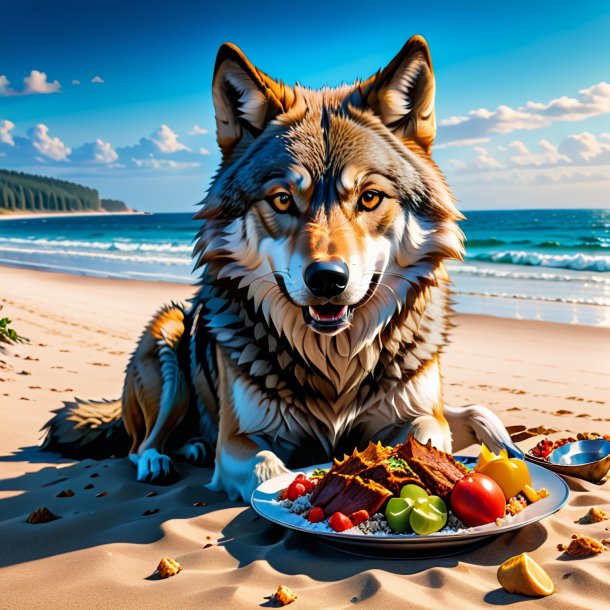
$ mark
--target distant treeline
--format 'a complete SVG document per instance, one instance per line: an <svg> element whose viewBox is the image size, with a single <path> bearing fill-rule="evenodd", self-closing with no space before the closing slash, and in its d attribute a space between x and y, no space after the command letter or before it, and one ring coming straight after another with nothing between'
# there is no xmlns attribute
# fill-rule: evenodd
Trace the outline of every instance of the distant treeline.
<svg viewBox="0 0 610 610"><path fill-rule="evenodd" d="M109 212L125 212L130 210L123 201L112 199L101 199L101 205L103 209Z"/></svg>
<svg viewBox="0 0 610 610"><path fill-rule="evenodd" d="M7 170L0 170L0 210L21 211L52 211L62 212L95 211L127 211L124 203L114 200L100 200L98 191L72 182ZM106 208L106 202L111 206Z"/></svg>

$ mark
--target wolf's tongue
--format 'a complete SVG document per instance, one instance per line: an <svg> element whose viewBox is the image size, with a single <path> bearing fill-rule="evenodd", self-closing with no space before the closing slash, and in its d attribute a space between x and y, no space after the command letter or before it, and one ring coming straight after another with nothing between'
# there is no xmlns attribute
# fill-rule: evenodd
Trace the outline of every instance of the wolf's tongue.
<svg viewBox="0 0 610 610"><path fill-rule="evenodd" d="M347 312L347 306L334 305L330 304L325 305L311 306L310 309L310 314L316 319L324 321L332 321L344 317Z"/></svg>

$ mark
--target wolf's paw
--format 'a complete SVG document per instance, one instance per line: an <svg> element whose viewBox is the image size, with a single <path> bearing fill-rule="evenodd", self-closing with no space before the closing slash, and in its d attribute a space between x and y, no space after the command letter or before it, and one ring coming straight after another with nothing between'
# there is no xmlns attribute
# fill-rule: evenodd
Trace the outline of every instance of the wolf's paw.
<svg viewBox="0 0 610 610"><path fill-rule="evenodd" d="M179 449L173 452L176 455L195 465L202 466L208 461L211 454L209 447L203 440L197 439L192 439Z"/></svg>
<svg viewBox="0 0 610 610"><path fill-rule="evenodd" d="M176 475L177 471L171 459L166 455L159 453L156 449L152 448L144 451L141 455L137 456L137 480L144 482L152 482L154 483L161 482ZM130 455L130 459L135 460Z"/></svg>
<svg viewBox="0 0 610 610"><path fill-rule="evenodd" d="M256 460L254 468L254 474L256 481L256 486L261 483L269 479L282 474L288 473L289 471L281 460L271 451L264 450L256 453Z"/></svg>

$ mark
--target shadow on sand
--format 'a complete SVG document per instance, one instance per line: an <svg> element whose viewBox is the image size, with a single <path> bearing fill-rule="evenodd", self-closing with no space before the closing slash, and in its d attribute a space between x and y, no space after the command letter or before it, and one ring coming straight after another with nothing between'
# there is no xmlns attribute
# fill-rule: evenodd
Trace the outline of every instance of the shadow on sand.
<svg viewBox="0 0 610 610"><path fill-rule="evenodd" d="M428 587L442 587L443 575L433 568L458 566L463 563L482 566L497 566L516 552L531 551L539 547L548 537L543 525L533 524L498 537L482 547L449 557L380 559L350 555L317 541L314 537L291 531L265 521L246 505L230 502L223 494L213 493L202 486L210 480L211 470L180 463L181 480L169 486L158 486L136 482L134 469L125 457L101 461L85 460L75 463L67 461L10 479L0 480L0 493L10 496L0 500L0 567L111 543L148 544L164 537L163 525L170 520L204 520L217 524L217 540L193 539L193 550L219 545L224 547L241 568L258 561L265 561L277 572L289 575L303 574L318 581L336 582L376 568L398 575L410 575L428 571ZM33 463L61 461L56 454L42 453L34 447L26 447L17 455L0 458L0 461L19 461ZM61 518L44 524L32 525L25 522L29 513L38 507L46 507ZM516 601L513 597L498 589L486 595L486 603L502 605ZM362 590L359 601L374 594L379 581L371 575L372 581ZM56 497L66 489L75 492L72 497Z"/></svg>

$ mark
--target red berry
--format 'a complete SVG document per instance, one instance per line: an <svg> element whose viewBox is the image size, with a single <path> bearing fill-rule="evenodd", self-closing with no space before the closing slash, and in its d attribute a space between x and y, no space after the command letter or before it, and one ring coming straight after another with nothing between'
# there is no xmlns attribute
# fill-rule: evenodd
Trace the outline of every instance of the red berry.
<svg viewBox="0 0 610 610"><path fill-rule="evenodd" d="M362 509L351 514L349 518L352 523L355 526L366 521L370 518L368 511Z"/></svg>
<svg viewBox="0 0 610 610"><path fill-rule="evenodd" d="M294 502L298 498L306 493L305 486L301 482L293 481L287 489L286 494L287 499Z"/></svg>
<svg viewBox="0 0 610 610"><path fill-rule="evenodd" d="M312 492L314 487L311 480L309 479L304 479L299 481L299 483L300 483L305 487L306 493L310 493Z"/></svg>
<svg viewBox="0 0 610 610"><path fill-rule="evenodd" d="M309 511L308 516L308 520L312 523L317 523L323 521L325 517L323 509L319 507L313 506Z"/></svg>
<svg viewBox="0 0 610 610"><path fill-rule="evenodd" d="M337 532L341 532L353 527L353 523L351 521L347 516L340 512L336 512L329 518L329 526Z"/></svg>

